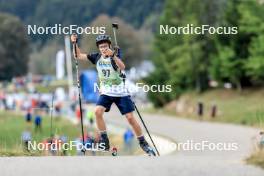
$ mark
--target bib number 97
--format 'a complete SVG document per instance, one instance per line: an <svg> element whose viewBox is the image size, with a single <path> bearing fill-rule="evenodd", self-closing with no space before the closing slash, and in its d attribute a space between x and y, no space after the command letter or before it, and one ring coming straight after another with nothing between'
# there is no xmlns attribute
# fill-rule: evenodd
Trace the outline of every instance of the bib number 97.
<svg viewBox="0 0 264 176"><path fill-rule="evenodd" d="M103 76L105 77L109 77L110 75L110 70L108 69L102 69Z"/></svg>

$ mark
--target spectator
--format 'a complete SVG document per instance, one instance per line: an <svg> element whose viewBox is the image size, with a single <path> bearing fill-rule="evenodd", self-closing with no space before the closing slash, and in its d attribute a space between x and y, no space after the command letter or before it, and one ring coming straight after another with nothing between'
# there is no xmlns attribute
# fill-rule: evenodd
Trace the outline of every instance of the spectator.
<svg viewBox="0 0 264 176"><path fill-rule="evenodd" d="M25 119L27 123L31 123L32 119L32 115L30 111L31 110L28 110L26 115L25 118Z"/></svg>
<svg viewBox="0 0 264 176"><path fill-rule="evenodd" d="M200 119L201 121L202 119L204 108L204 106L202 102L198 102L197 107L197 113Z"/></svg>
<svg viewBox="0 0 264 176"><path fill-rule="evenodd" d="M93 111L91 111L87 109L86 114L88 120L91 126L93 126L94 120L94 115Z"/></svg>
<svg viewBox="0 0 264 176"><path fill-rule="evenodd" d="M35 119L34 123L35 121L35 130L37 133L37 131L41 132L42 130L42 117L40 115L36 115Z"/></svg>
<svg viewBox="0 0 264 176"><path fill-rule="evenodd" d="M79 123L81 119L81 114L79 106L77 106L75 112L75 114L77 118L77 119Z"/></svg>
<svg viewBox="0 0 264 176"><path fill-rule="evenodd" d="M264 149L264 131L262 131L258 134L260 134L260 138L259 145L261 150Z"/></svg>
<svg viewBox="0 0 264 176"><path fill-rule="evenodd" d="M125 150L127 150L131 155L132 151L132 148L134 135L131 129L129 128L128 127L123 136L125 146Z"/></svg>
<svg viewBox="0 0 264 176"><path fill-rule="evenodd" d="M22 132L21 138L24 145L23 149L24 147L24 150L29 151L28 143L32 140L31 133L29 130L26 130Z"/></svg>
<svg viewBox="0 0 264 176"><path fill-rule="evenodd" d="M66 135L62 135L60 138L62 144L67 143L68 139ZM67 150L66 149L62 147L62 155L65 156L67 155Z"/></svg>
<svg viewBox="0 0 264 176"><path fill-rule="evenodd" d="M211 118L215 118L217 114L217 108L216 104L213 104L211 108Z"/></svg>
<svg viewBox="0 0 264 176"><path fill-rule="evenodd" d="M61 111L62 105L59 101L58 103L56 103L55 107L55 111L58 116L62 115L61 114Z"/></svg>

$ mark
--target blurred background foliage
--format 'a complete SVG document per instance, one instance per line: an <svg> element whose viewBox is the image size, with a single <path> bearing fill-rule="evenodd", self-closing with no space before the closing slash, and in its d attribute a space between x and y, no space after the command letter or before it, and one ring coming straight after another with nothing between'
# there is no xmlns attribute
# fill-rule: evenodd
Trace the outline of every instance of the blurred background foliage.
<svg viewBox="0 0 264 176"><path fill-rule="evenodd" d="M81 0L77 0L73 1L69 0L27 0L23 1L17 0L0 0L0 13L8 13L17 16L17 23L26 30L26 25L53 26L56 24L61 24L62 26L75 25L81 26L96 25L103 25L108 26L107 33L111 34L112 32L109 27L114 20L120 23L120 46L122 46L124 57L128 67L129 68L138 64L143 60L149 57L150 44L153 38L152 32L154 31L158 22L158 18L163 8L164 0L159 0L153 1L149 0L143 1L138 0L134 1L121 1L115 0L103 1L89 0L91 1ZM34 74L55 74L55 67L50 67L50 64L54 59L56 53L59 48L63 48L64 44L63 35L33 35L27 36L25 32L22 37L29 39L30 43L24 45L24 47L32 48L30 53L22 47L21 50L28 55L24 57L30 62L24 62L23 72L15 72L5 73L6 76L1 78L2 80L9 79L14 76L22 75L29 71ZM95 36L91 35L84 35L81 48L85 51L90 51L95 50L94 40ZM82 68L87 68L87 63L83 62L82 64ZM7 22L10 16L5 15ZM6 67L6 64L2 64L2 67ZM13 50L6 50L9 52L13 52ZM4 31L0 31L3 35ZM1 57L5 60L7 58ZM9 30L8 26L5 27ZM3 26L1 22L1 27Z"/></svg>
<svg viewBox="0 0 264 176"><path fill-rule="evenodd" d="M9 80L15 76L23 75L29 72L36 74L55 74L55 67L50 66L54 60L56 51L63 48L64 42L62 35L26 35L25 30L26 25L52 26L57 23L64 26L74 24L81 26L93 26L106 25L108 34L113 35L110 26L112 22L118 22L120 26L120 32L118 36L119 43L123 51L123 56L128 68L139 65L141 61L148 60L153 62L155 69L144 81L149 84L171 84L173 88L172 92L166 93L149 93L150 100L157 106L162 106L187 91L194 90L201 93L211 88L209 82L215 81L221 86L228 82L236 89L240 91L246 88L262 87L264 83L264 61L263 57L264 51L264 5L263 0L249 0L245 1L237 0L170 0L122 1L112 0L108 1L84 0L52 0L48 1L40 0L28 0L24 1L14 0L0 0L0 33L1 37L0 46L1 71L0 80ZM238 26L238 35L159 35L159 24L174 26L185 26L190 23L196 26L207 24L214 26ZM80 44L83 51L92 51L96 49L94 43L94 35L82 35ZM87 63L82 63L82 68L87 68Z"/></svg>
<svg viewBox="0 0 264 176"><path fill-rule="evenodd" d="M264 12L264 3L260 0L241 1L235 0L203 0L201 4L195 0L167 0L161 17L160 24L172 26L185 26L192 23L196 26L200 26L204 24L208 24L212 26L238 26L238 35L211 35L207 34L203 35L160 35L156 32L153 48L154 56L152 59L156 68L154 72L145 80L150 84L157 84L157 82L164 84L171 84L174 88L172 92L166 94L162 93L150 93L149 96L156 106L161 106L178 97L184 92L191 90L195 90L199 93L209 89L209 82L213 80L218 82L218 84L231 83L233 87L241 91L244 88L263 86L264 76L264 60L263 56L264 52Z"/></svg>

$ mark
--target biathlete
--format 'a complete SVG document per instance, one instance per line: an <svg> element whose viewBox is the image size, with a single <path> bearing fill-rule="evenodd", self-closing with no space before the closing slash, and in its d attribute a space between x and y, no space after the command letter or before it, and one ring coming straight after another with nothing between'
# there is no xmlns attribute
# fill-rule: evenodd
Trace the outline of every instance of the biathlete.
<svg viewBox="0 0 264 176"><path fill-rule="evenodd" d="M123 116L124 114L128 122L131 126L138 139L140 147L149 155L156 155L152 147L148 143L145 139L140 126L133 114L133 112L135 109L134 104L131 99L130 95L126 88L124 83L122 71L125 69L125 65L122 61L120 55L120 50L117 46L112 50L110 36L106 35L98 35L96 39L96 45L99 51L100 52L86 54L81 52L81 51L77 45L77 35L73 34L71 37L71 42L76 44L76 49L77 50L73 49L73 54L80 60L89 60L93 64L95 64L98 73L100 85L100 95L95 108L96 124L100 132L100 143L103 143L105 146L105 150L109 150L110 146L108 137L106 129L106 125L103 117L104 113L110 111L111 106L114 102Z"/></svg>

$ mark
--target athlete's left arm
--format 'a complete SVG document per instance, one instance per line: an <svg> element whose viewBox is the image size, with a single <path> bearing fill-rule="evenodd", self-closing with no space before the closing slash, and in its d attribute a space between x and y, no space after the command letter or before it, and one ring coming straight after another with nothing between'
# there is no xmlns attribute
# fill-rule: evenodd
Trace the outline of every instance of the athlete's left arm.
<svg viewBox="0 0 264 176"><path fill-rule="evenodd" d="M125 65L120 58L115 55L114 55L113 59L118 67L119 67L120 70L124 70L125 69Z"/></svg>
<svg viewBox="0 0 264 176"><path fill-rule="evenodd" d="M110 55L114 56L112 57L114 61L120 70L124 70L125 69L125 65L119 57L118 54L117 54L113 51L110 49L107 50L107 55L108 55L112 56Z"/></svg>

